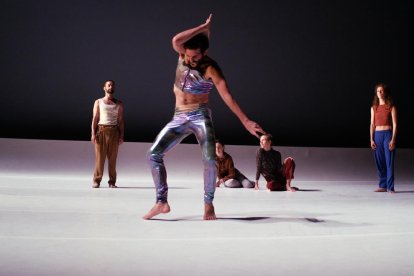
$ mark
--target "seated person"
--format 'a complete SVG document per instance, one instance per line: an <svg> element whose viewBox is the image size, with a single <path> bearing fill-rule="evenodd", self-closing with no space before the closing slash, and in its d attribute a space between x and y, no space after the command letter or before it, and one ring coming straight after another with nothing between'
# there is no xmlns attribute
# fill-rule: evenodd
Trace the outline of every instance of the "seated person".
<svg viewBox="0 0 414 276"><path fill-rule="evenodd" d="M216 140L216 156L217 176L218 180L216 183L216 187L220 187L221 184L224 184L225 187L232 188L254 188L254 182L248 179L238 170L234 166L232 158L228 153L224 152L224 144L218 140Z"/></svg>
<svg viewBox="0 0 414 276"><path fill-rule="evenodd" d="M299 189L295 187L291 187L291 181L294 177L295 163L293 158L289 157L285 159L283 165L281 161L281 156L280 152L273 149L272 146L272 137L269 133L261 136L260 141L260 147L258 151L257 150L256 161L257 167L255 189L257 190L259 189L258 182L261 174L266 179L267 183L267 189L270 191L289 191L294 192Z"/></svg>

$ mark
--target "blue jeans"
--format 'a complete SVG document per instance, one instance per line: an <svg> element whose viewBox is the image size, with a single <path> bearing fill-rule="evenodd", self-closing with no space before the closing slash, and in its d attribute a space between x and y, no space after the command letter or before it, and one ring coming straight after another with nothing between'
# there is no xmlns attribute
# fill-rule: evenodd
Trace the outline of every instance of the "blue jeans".
<svg viewBox="0 0 414 276"><path fill-rule="evenodd" d="M392 136L392 130L385 130L383 131L375 131L374 136L374 141L376 145L376 149L374 154L375 160L376 165L379 177L379 188L387 189L387 191L394 191L394 164L395 154L396 150L390 151L389 148L389 144L391 140Z"/></svg>
<svg viewBox="0 0 414 276"><path fill-rule="evenodd" d="M191 134L195 135L202 150L202 158L204 166L204 199L205 203L212 203L214 198L215 188L216 169L215 160L215 135L211 115L211 111L206 104L200 104L198 107L190 111L181 111L176 108L173 118L160 132L154 142L147 155L147 159L150 166L156 190L156 202L167 202L168 193L167 176L166 170L163 159L164 155L175 146L181 142L184 138Z"/></svg>

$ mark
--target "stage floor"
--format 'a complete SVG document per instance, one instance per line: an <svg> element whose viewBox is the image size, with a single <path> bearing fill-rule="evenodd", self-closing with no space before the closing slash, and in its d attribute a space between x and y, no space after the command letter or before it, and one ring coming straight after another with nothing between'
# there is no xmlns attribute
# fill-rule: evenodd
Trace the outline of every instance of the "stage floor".
<svg viewBox="0 0 414 276"><path fill-rule="evenodd" d="M218 221L203 221L203 195L201 175L180 177L172 172L170 179L169 202L172 208L171 213L157 216L153 221L140 219L154 204L155 193L146 167L145 173L138 171L134 177L120 177L117 189L109 189L103 181L100 189L91 189L91 172L77 174L66 174L52 166L50 173L32 170L26 174L17 170L0 171L0 275L254 275L412 275L414 270L412 258L414 254L414 186L411 180L400 181L396 185L397 194L375 193L376 181L336 180L307 181L300 177L293 184L303 190L295 193L283 192L267 192L261 180L262 190L220 188L216 190L215 204ZM190 171L192 166L198 174L199 162L186 166Z"/></svg>

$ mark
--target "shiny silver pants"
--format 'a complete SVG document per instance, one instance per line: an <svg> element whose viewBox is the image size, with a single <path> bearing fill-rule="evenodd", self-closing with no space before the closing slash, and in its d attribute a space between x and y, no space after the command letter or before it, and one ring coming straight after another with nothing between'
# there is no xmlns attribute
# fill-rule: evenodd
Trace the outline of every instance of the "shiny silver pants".
<svg viewBox="0 0 414 276"><path fill-rule="evenodd" d="M215 137L213 125L211 117L211 111L207 105L202 104L193 110L189 111L181 111L176 108L173 119L161 130L154 142L147 155L147 159L150 166L156 190L156 202L167 202L168 193L167 174L163 159L164 155L175 146L181 142L184 138L191 134L195 134L202 151L202 159L204 166L204 203L212 203L214 198L216 173L215 156Z"/></svg>

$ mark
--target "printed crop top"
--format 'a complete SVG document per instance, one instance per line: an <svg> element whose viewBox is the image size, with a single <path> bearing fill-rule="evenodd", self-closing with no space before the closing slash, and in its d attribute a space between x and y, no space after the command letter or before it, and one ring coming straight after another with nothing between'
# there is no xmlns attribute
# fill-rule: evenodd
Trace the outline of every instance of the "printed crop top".
<svg viewBox="0 0 414 276"><path fill-rule="evenodd" d="M195 69L191 68L184 63L184 59L181 57L179 57L176 72L176 76L174 85L184 92L196 95L208 94L211 90L214 84L211 80L205 79L202 72L201 73L201 68L206 68L209 66L208 62L212 59L204 58L207 62L202 62L200 68Z"/></svg>
<svg viewBox="0 0 414 276"><path fill-rule="evenodd" d="M392 126L392 122L391 111L392 107L388 107L387 105L378 105L377 107L373 107L374 109L374 122L375 126Z"/></svg>

